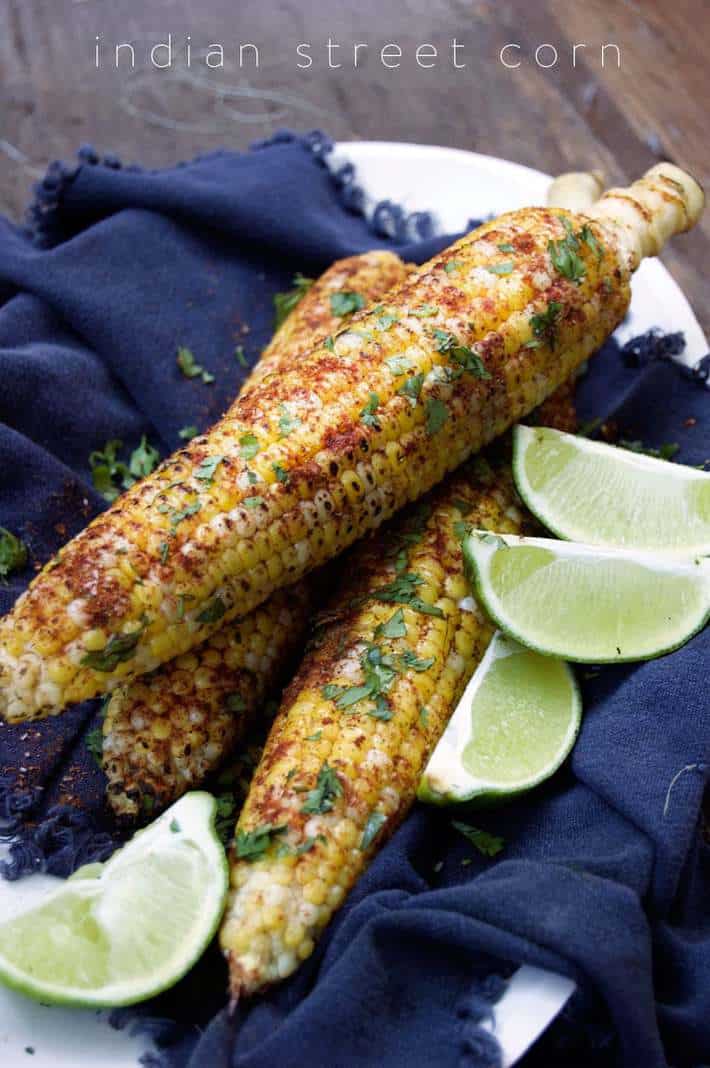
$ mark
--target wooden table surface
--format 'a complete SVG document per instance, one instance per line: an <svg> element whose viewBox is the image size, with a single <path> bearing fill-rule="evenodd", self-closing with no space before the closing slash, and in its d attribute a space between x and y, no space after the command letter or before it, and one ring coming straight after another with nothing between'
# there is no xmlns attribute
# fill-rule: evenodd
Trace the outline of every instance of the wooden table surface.
<svg viewBox="0 0 710 1068"><path fill-rule="evenodd" d="M31 187L51 159L72 157L79 144L87 141L128 161L158 166L224 145L241 148L283 126L299 129L321 128L337 139L405 140L474 149L553 172L600 167L612 183L634 177L663 157L687 167L710 189L710 125L707 102L709 0L508 0L399 0L395 10L383 0L305 0L10 0L0 0L0 210L19 220ZM710 209L701 227L675 241L663 258L689 297L706 333L710 334ZM149 50L171 32L176 49L172 69L159 72L150 65ZM415 48L426 42L439 48L437 67L427 70L416 64ZM545 43L558 49L558 65L545 70L535 62L535 49ZM207 70L204 50L215 42L225 47L224 70ZM401 68L386 69L378 50L390 41L402 49ZM135 69L124 48L122 69L114 70L114 47L124 41L135 46ZM299 71L296 45L309 42L312 68ZM237 58L240 43L259 47L259 70L253 68L253 51L244 48L242 69ZM504 55L520 67L508 70L498 58L502 45L519 44ZM342 67L328 69L327 37L341 46L330 54ZM602 69L601 44L618 45L622 67L608 48ZM182 48L189 33L194 60L188 70ZM455 53L462 70L452 67L450 43L454 37L463 47ZM102 47L100 69L95 66L96 34ZM354 70L352 45L359 42L370 46L360 49ZM549 64L554 53L543 48L540 61Z"/></svg>

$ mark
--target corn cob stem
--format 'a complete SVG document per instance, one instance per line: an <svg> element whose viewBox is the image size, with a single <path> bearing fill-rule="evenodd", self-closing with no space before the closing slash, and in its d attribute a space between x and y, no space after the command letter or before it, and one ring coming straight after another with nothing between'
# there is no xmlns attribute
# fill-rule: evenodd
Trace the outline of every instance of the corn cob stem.
<svg viewBox="0 0 710 1068"><path fill-rule="evenodd" d="M314 602L314 575L273 594L266 602L241 619L223 627L206 642L147 676L115 689L108 702L104 719L102 765L108 781L107 798L116 815L123 820L154 815L199 782L224 761L243 736L258 707L276 686L303 640ZM375 251L336 262L314 283L282 325L244 383L243 393L268 376L292 365L316 338L334 332L343 322L343 316L334 314L331 299L349 293L369 303L403 280L409 268L392 253Z"/></svg>
<svg viewBox="0 0 710 1068"><path fill-rule="evenodd" d="M359 314L335 340L304 355L297 370L270 376L245 394L206 437L198 438L124 496L63 550L58 561L44 570L0 625L0 711L11 721L57 712L68 703L106 690L196 646L224 622L248 612L272 593L337 554L409 501L419 497L469 456L534 408L594 352L622 318L629 303L630 233L637 232L639 254L673 230L684 227L695 214L688 185L655 195L656 179L634 195L645 209L632 225L609 210L597 219L538 208L516 211L486 224L417 271L381 308ZM247 463L242 452L244 438L257 440L259 455Z"/></svg>

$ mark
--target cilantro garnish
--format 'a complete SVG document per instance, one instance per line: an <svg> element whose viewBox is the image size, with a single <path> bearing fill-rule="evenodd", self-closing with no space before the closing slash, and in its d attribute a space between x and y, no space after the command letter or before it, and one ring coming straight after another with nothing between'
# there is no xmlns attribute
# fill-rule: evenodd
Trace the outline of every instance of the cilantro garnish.
<svg viewBox="0 0 710 1068"><path fill-rule="evenodd" d="M508 242L504 242L506 243L501 243L497 245L498 249L503 252L509 253L515 251L514 246Z"/></svg>
<svg viewBox="0 0 710 1068"><path fill-rule="evenodd" d="M565 237L557 241L552 240L548 241L548 249L553 265L558 272L571 281L579 285L586 274L586 266L578 254L580 246L579 241L579 236L574 234L569 220L565 217L560 217L566 231Z"/></svg>
<svg viewBox="0 0 710 1068"><path fill-rule="evenodd" d="M236 854L238 858L251 861L260 858L266 853L274 838L282 834L288 829L286 825L275 825L267 823L260 826L251 831L237 830L235 837Z"/></svg>
<svg viewBox="0 0 710 1068"><path fill-rule="evenodd" d="M364 828L359 848L362 852L370 847L379 834L387 819L386 814L380 811L374 810L369 815Z"/></svg>
<svg viewBox="0 0 710 1068"><path fill-rule="evenodd" d="M246 711L247 706L244 698L241 693L235 691L227 695L225 702L227 710L233 712L242 712Z"/></svg>
<svg viewBox="0 0 710 1068"><path fill-rule="evenodd" d="M308 792L305 802L302 806L301 811L308 814L324 813L332 810L335 800L343 795L343 787L335 771L326 761L322 766L318 774L315 787Z"/></svg>
<svg viewBox="0 0 710 1068"><path fill-rule="evenodd" d="M129 461L129 470L131 475L137 479L148 476L157 466L160 460L160 455L157 449L153 448L147 441L146 435L142 435L140 443L132 452Z"/></svg>
<svg viewBox="0 0 710 1068"><path fill-rule="evenodd" d="M197 427L193 425L189 425L180 429L178 433L181 440L189 441L198 435L199 432Z"/></svg>
<svg viewBox="0 0 710 1068"><path fill-rule="evenodd" d="M0 579L4 579L13 571L21 570L27 563L28 555L26 547L22 541L4 527L0 527Z"/></svg>
<svg viewBox="0 0 710 1068"><path fill-rule="evenodd" d="M409 377L398 389L396 393L407 397L410 401L411 405L415 406L420 395L425 377L422 373Z"/></svg>
<svg viewBox="0 0 710 1068"><path fill-rule="evenodd" d="M251 496L244 499L242 503L246 507L252 509L256 508L265 503L264 497L259 496Z"/></svg>
<svg viewBox="0 0 710 1068"><path fill-rule="evenodd" d="M260 449L258 440L254 434L250 432L246 432L239 437L240 454L245 460L249 460L256 456Z"/></svg>
<svg viewBox="0 0 710 1068"><path fill-rule="evenodd" d="M179 368L184 377L191 379L200 376L205 384L210 384L214 382L214 376L208 371L195 361L194 355L190 349L181 345L178 349L176 361Z"/></svg>
<svg viewBox="0 0 710 1068"><path fill-rule="evenodd" d="M197 622L205 624L209 624L214 623L222 619L226 612L226 606L220 597L216 596L196 617Z"/></svg>
<svg viewBox="0 0 710 1068"><path fill-rule="evenodd" d="M360 415L361 421L367 426L379 431L381 429L381 425L375 414L379 406L380 402L378 394L370 391L368 404L361 410Z"/></svg>
<svg viewBox="0 0 710 1068"><path fill-rule="evenodd" d="M480 356L467 346L460 343L455 336L448 332L437 328L433 332L436 350L447 355L462 367L466 371L481 379L487 379L491 377Z"/></svg>
<svg viewBox="0 0 710 1068"><path fill-rule="evenodd" d="M428 604L419 598L415 592L416 588L423 584L424 580L417 573L405 572L400 574L390 583L374 591L370 595L373 599L388 603L404 604L421 613L443 618L444 612L437 606Z"/></svg>
<svg viewBox="0 0 710 1068"><path fill-rule="evenodd" d="M195 472L195 478L208 484L211 484L217 468L225 457L219 456L205 458Z"/></svg>
<svg viewBox="0 0 710 1068"><path fill-rule="evenodd" d="M446 273L452 273L458 269L462 264L462 262L454 259L449 261L444 265L444 269Z"/></svg>
<svg viewBox="0 0 710 1068"><path fill-rule="evenodd" d="M511 274L514 268L514 263L510 261L501 263L487 265L486 269L491 273L502 276Z"/></svg>
<svg viewBox="0 0 710 1068"><path fill-rule="evenodd" d="M140 639L147 626L147 622L144 621L137 630L127 634L113 635L102 649L87 652L81 660L81 665L102 672L112 672L120 662L124 662L132 657Z"/></svg>
<svg viewBox="0 0 710 1068"><path fill-rule="evenodd" d="M404 620L403 609L399 608L395 612L387 621L378 625L375 630L375 637L394 638L405 637L408 631Z"/></svg>
<svg viewBox="0 0 710 1068"><path fill-rule="evenodd" d="M273 300L275 311L274 329L278 329L284 321L302 299L313 284L314 280L297 273L294 277L292 282L293 288L286 292L274 294Z"/></svg>
<svg viewBox="0 0 710 1068"><path fill-rule="evenodd" d="M288 473L280 464L276 462L272 464L272 469L276 477L279 482L284 484L288 483L289 479Z"/></svg>
<svg viewBox="0 0 710 1068"><path fill-rule="evenodd" d="M172 833L178 833L181 831L181 827L178 821L174 818L170 820L169 828Z"/></svg>
<svg viewBox="0 0 710 1068"><path fill-rule="evenodd" d="M103 736L102 721L101 721L86 733L85 738L85 744L88 751L97 764L101 767L103 752Z"/></svg>
<svg viewBox="0 0 710 1068"><path fill-rule="evenodd" d="M289 435L296 429L301 426L301 421L299 417L290 413L286 403L281 403L279 410L281 413L278 424L281 437L285 437Z"/></svg>
<svg viewBox="0 0 710 1068"><path fill-rule="evenodd" d="M413 650L407 650L400 655L400 661L404 668L410 668L417 672L423 672L429 669L435 662L435 657L423 659L417 657Z"/></svg>
<svg viewBox="0 0 710 1068"><path fill-rule="evenodd" d="M531 317L530 323L535 340L528 341L524 347L531 348L538 347L546 341L554 351L556 340L556 334L558 322L564 305L554 300L549 302L545 313L535 314Z"/></svg>
<svg viewBox="0 0 710 1068"><path fill-rule="evenodd" d="M582 228L579 234L580 239L585 242L592 251L596 253L598 260L601 260L604 250L603 246L598 241L590 227L586 223Z"/></svg>
<svg viewBox="0 0 710 1068"><path fill-rule="evenodd" d="M392 374L396 376L403 374L411 370L413 366L411 361L408 357L402 356L394 356L385 360L386 365Z"/></svg>
<svg viewBox="0 0 710 1068"><path fill-rule="evenodd" d="M334 343L334 339L332 335L330 335L323 341L323 347L330 351L334 353L335 351Z"/></svg>
<svg viewBox="0 0 710 1068"><path fill-rule="evenodd" d="M489 857L493 857L503 850L505 844L503 838L494 835L484 830L475 827L461 821L452 820L452 826L458 831L485 856Z"/></svg>
<svg viewBox="0 0 710 1068"><path fill-rule="evenodd" d="M421 725L427 727L428 723L429 710L425 707L421 707L419 714L419 718Z"/></svg>
<svg viewBox="0 0 710 1068"><path fill-rule="evenodd" d="M248 362L245 355L243 347L241 345L237 345L234 351L234 355L237 361L241 367L246 368L248 367Z"/></svg>
<svg viewBox="0 0 710 1068"><path fill-rule="evenodd" d="M440 430L449 418L449 414L448 409L444 402L437 398L429 397L426 403L426 426L427 432L431 437Z"/></svg>
<svg viewBox="0 0 710 1068"><path fill-rule="evenodd" d="M362 309L365 305L365 300L359 293L351 291L342 291L330 295L330 305L333 315L338 316L346 316Z"/></svg>
<svg viewBox="0 0 710 1068"><path fill-rule="evenodd" d="M398 317L391 313L385 312L378 316L378 317L375 321L377 328L384 331L388 329L399 321Z"/></svg>
<svg viewBox="0 0 710 1068"><path fill-rule="evenodd" d="M427 318L432 317L438 314L439 309L435 306L428 304L424 304L410 311L410 314L416 317L423 318Z"/></svg>

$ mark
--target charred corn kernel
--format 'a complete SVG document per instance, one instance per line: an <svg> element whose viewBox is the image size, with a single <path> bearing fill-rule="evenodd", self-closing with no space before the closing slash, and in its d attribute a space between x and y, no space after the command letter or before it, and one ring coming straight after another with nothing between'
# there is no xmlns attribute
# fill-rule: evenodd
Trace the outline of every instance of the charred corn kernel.
<svg viewBox="0 0 710 1068"><path fill-rule="evenodd" d="M233 883L220 941L229 961L233 995L251 993L284 976L284 954L292 953L291 970L310 952L321 928L340 904L376 848L395 828L412 802L421 770L492 634L491 624L466 610L465 598L445 596L446 589L466 592L457 523L463 522L503 532L526 529L507 515L516 499L504 457L491 463L471 462L430 496L355 549L345 569L346 577L324 614L325 625L286 692L237 826L237 844L265 825L285 827L255 862L232 855L232 868L242 873ZM284 888L284 929L262 954L244 933L261 931L264 920L263 887L276 882Z"/></svg>
<svg viewBox="0 0 710 1068"><path fill-rule="evenodd" d="M229 642L209 640L194 654L169 663L154 674L112 693L104 719L102 765L108 779L107 796L114 813L123 819L134 819L142 814L152 814L203 780L207 773L223 761L244 733L248 723L303 638L312 605L312 584L304 581L277 593L242 620L228 624L221 633ZM168 714L158 719L157 709L164 706ZM255 659L259 666L252 670L246 666Z"/></svg>
<svg viewBox="0 0 710 1068"><path fill-rule="evenodd" d="M673 175L655 171L625 192L614 191L582 216L545 208L519 209L488 222L414 272L381 306L358 313L332 346L319 344L299 358L298 367L267 376L249 388L206 436L196 438L118 500L62 551L59 562L40 573L0 625L0 711L16 719L51 714L70 702L93 696L122 676L143 674L205 640L222 622L245 614L268 597L277 582L294 581L367 533L533 409L594 352L625 315L630 299L629 275L644 254L656 253L668 236L692 225L700 214L703 193L675 167ZM260 527L286 532L288 512L278 483L244 486L247 463L239 445L245 434L258 438L261 461L282 463L308 501L339 478L330 474L332 462L344 465L348 502L335 518L335 540L327 544L311 522L302 549L285 554L286 565L275 580L266 567L235 565L247 548L237 520L250 510ZM49 661L68 658L77 670L52 703L39 698ZM147 608L139 614L115 573L118 555L131 565ZM82 632L99 627L111 636L104 650L87 651ZM39 655L38 670L30 683L26 663L47 641L61 643L53 653ZM193 597L181 620L172 618L167 610L180 593ZM412 430L401 437L398 417L414 398ZM84 626L69 614L69 604L86 599ZM380 453L392 460L377 482L373 457ZM199 476L205 462L220 458L209 481ZM217 519L230 525L219 536L207 537ZM399 375L397 362L406 354L412 368ZM16 657L8 649L19 635L24 650ZM210 608L218 597L224 611L218 622ZM435 310L426 318L411 314L424 304ZM73 648L83 652L77 663L68 655ZM501 253L500 243L513 245L514 253ZM354 476L361 464L367 476Z"/></svg>

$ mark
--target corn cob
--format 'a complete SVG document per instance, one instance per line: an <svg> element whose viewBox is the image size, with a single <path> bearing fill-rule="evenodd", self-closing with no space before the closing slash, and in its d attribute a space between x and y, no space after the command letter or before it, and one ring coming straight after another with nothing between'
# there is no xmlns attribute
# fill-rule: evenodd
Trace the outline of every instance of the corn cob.
<svg viewBox="0 0 710 1068"><path fill-rule="evenodd" d="M407 814L426 761L492 635L492 628L468 593L456 525L463 522L501 532L520 532L524 527L508 471L479 458L470 461L438 490L393 521L393 525L355 548L346 569L348 576L325 616L324 635L307 656L285 695L238 822L231 858L231 891L220 938L229 962L232 996L251 994L291 973L311 952L318 935L374 853Z"/></svg>
<svg viewBox="0 0 710 1068"><path fill-rule="evenodd" d="M673 233L690 227L700 214L702 191L675 167L671 174L655 172L625 192L615 191L583 216L541 208L518 210L486 224L420 268L379 308L359 313L339 336L302 357L298 369L270 376L243 395L207 436L197 438L126 494L77 537L37 577L0 626L0 713L13 722L48 714L145 672L201 643L222 623L250 611L272 593L338 553L433 485L550 394L613 330L628 308L630 270ZM256 440L260 453L247 463L242 442Z"/></svg>
<svg viewBox="0 0 710 1068"><path fill-rule="evenodd" d="M470 461L419 504L353 550L345 581L322 618L326 636L311 650L284 696L241 815L231 853L231 892L220 941L229 961L232 996L249 994L291 973L312 951L316 938L376 850L406 815L426 761L492 636L493 628L468 594L460 546L460 523L503 533L533 532L533 521L525 516L513 487L509 465L501 455L492 465L483 457ZM565 384L535 412L539 423L569 432L576 430L573 385Z"/></svg>
<svg viewBox="0 0 710 1068"><path fill-rule="evenodd" d="M154 814L201 781L224 760L244 734L255 711L278 681L302 641L314 601L314 576L276 593L250 614L220 629L201 645L147 676L115 689L107 704L103 725L102 765L107 778L107 797L114 812L123 820ZM265 377L289 366L314 338L333 332L342 322L342 316L333 314L331 295L354 294L365 301L376 300L404 277L409 269L392 253L375 251L337 262L316 281L282 325L256 365L243 388L247 390Z"/></svg>

